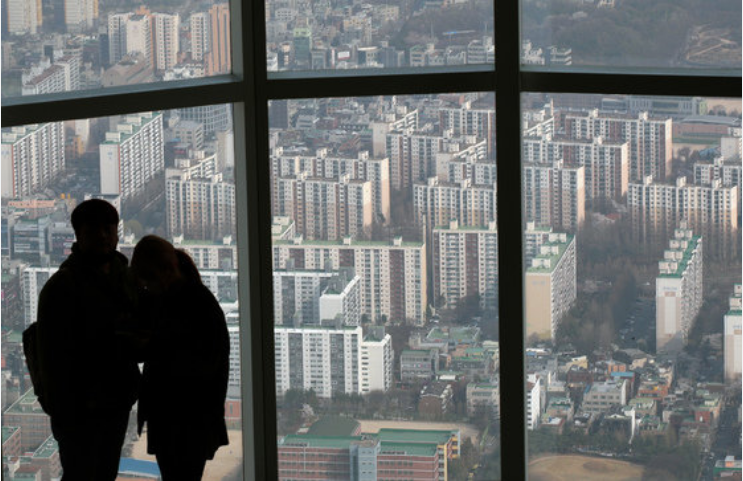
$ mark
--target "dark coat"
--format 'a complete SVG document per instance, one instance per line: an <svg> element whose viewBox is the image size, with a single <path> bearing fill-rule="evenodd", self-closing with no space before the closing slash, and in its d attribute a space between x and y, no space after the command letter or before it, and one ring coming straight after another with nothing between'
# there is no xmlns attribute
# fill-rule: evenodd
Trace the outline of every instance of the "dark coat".
<svg viewBox="0 0 743 481"><path fill-rule="evenodd" d="M143 314L152 325L152 338L147 351L138 411L138 426L141 433L143 424L147 422L148 453L156 454L167 446L182 446L191 454L211 459L219 446L228 444L224 412L229 372L229 336L223 311L210 291L201 282L193 280L186 282L160 298L142 302Z"/></svg>
<svg viewBox="0 0 743 481"><path fill-rule="evenodd" d="M108 411L129 411L137 398L140 375L136 362L129 355L118 334L132 318L134 302L134 288L128 273L126 257L116 252L110 264L110 271L106 273L92 263L73 245L73 252L48 281L40 293L38 315L39 366L45 388L45 410L52 416L81 417L94 410L98 414Z"/></svg>

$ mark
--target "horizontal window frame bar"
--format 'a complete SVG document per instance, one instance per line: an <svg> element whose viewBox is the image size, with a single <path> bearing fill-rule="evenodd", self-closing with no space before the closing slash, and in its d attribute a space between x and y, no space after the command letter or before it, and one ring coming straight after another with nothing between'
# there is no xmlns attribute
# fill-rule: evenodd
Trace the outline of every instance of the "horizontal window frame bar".
<svg viewBox="0 0 743 481"><path fill-rule="evenodd" d="M660 75L601 73L568 73L525 71L521 70L521 92L623 95L671 96L708 97L724 97L739 98L741 94L741 77L730 77L726 76L708 77L689 75Z"/></svg>
<svg viewBox="0 0 743 481"><path fill-rule="evenodd" d="M248 89L245 81L231 75L174 82L166 82L15 98L3 100L2 115L2 127L54 121L72 120L125 114L151 110L166 110L215 104L245 102ZM265 100L393 95L406 95L485 91L497 90L495 71L398 74L362 77L334 76L320 78L291 78L258 80ZM707 77L683 75L658 75L599 73L569 73L520 71L520 92L622 95L727 97L741 98L741 77Z"/></svg>
<svg viewBox="0 0 743 481"><path fill-rule="evenodd" d="M93 118L157 110L166 110L215 104L234 103L243 101L244 82L231 75L172 82L163 82L90 90L69 92L3 99L2 114L2 127L16 126L35 123Z"/></svg>

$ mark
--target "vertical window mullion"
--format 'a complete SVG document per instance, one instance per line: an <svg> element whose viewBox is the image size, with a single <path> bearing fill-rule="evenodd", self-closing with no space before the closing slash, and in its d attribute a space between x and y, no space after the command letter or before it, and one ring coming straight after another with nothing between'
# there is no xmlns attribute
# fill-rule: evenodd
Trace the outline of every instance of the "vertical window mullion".
<svg viewBox="0 0 743 481"><path fill-rule="evenodd" d="M501 479L526 480L527 471L525 393L524 335L525 331L523 309L523 239L521 157L520 45L519 1L496 0L494 8L495 13L496 83L496 144L498 187L497 193L498 215L498 253L500 276L509 282L499 282L499 325L501 416Z"/></svg>

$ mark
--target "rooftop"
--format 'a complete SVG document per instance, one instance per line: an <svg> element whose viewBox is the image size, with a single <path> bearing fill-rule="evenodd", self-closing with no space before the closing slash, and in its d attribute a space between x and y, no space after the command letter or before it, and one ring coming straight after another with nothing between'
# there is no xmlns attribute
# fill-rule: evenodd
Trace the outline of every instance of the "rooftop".
<svg viewBox="0 0 743 481"><path fill-rule="evenodd" d="M307 435L314 436L332 436L336 437L343 436L352 436L360 426L359 422L351 418L343 416L325 416L314 423L308 430Z"/></svg>
<svg viewBox="0 0 743 481"><path fill-rule="evenodd" d="M16 432L20 429L19 427L15 426L2 426L2 443L4 443Z"/></svg>
<svg viewBox="0 0 743 481"><path fill-rule="evenodd" d="M694 236L690 238L686 248L683 252L681 259L677 262L675 272L660 273L658 277L661 278L681 278L686 270L689 262L693 256L695 250L699 244L701 237L699 236Z"/></svg>
<svg viewBox="0 0 743 481"><path fill-rule="evenodd" d="M560 260L564 255L569 245L573 242L574 236L569 234L568 233L566 242L545 242L541 247L540 253L532 259L532 266L527 269L527 274L531 273L536 274L549 273L553 272ZM548 247L552 248L550 253L545 253L546 249L543 247Z"/></svg>
<svg viewBox="0 0 743 481"><path fill-rule="evenodd" d="M364 437L358 436L315 436L307 434L296 434L286 436L279 441L279 446L289 447L293 446L302 447L328 448L341 449L348 449L353 442L362 441Z"/></svg>
<svg viewBox="0 0 743 481"><path fill-rule="evenodd" d="M377 434L378 439L384 442L418 443L442 445L447 443L456 432L448 430L423 430L401 429L381 428Z"/></svg>
<svg viewBox="0 0 743 481"><path fill-rule="evenodd" d="M383 442L381 444L381 453L388 455L397 454L409 456L434 456L438 450L437 444L422 444L414 443L416 444L393 442Z"/></svg>

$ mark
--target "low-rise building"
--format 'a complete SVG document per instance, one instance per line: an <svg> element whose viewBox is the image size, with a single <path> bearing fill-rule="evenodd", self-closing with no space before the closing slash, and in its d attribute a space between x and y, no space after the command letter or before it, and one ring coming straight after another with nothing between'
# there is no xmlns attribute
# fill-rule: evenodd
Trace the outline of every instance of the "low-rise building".
<svg viewBox="0 0 743 481"><path fill-rule="evenodd" d="M401 381L405 383L428 381L434 378L438 371L438 351L433 350L404 350L400 355L400 371Z"/></svg>
<svg viewBox="0 0 743 481"><path fill-rule="evenodd" d="M627 387L628 385L626 381L607 381L599 383L594 383L587 388L584 394L582 409L585 412L593 414L608 412L612 406L624 406L627 402Z"/></svg>
<svg viewBox="0 0 743 481"><path fill-rule="evenodd" d="M433 382L424 386L420 393L418 405L418 413L422 416L429 419L441 419L453 409L452 398L453 400L453 391L450 384L441 382Z"/></svg>

